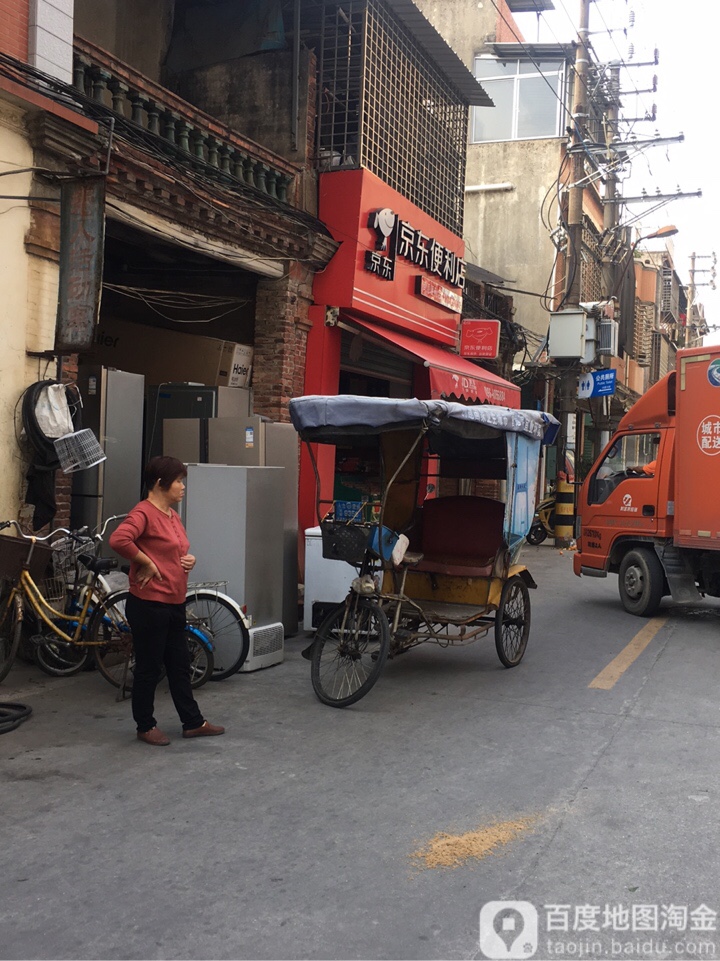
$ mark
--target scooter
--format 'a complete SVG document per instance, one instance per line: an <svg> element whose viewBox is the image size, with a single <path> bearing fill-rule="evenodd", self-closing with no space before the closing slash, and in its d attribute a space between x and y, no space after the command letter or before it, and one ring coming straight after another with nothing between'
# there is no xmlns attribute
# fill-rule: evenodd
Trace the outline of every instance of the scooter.
<svg viewBox="0 0 720 961"><path fill-rule="evenodd" d="M554 490L537 505L532 524L530 530L526 536L527 543L534 546L541 544L548 536L555 537L555 512L556 498Z"/></svg>

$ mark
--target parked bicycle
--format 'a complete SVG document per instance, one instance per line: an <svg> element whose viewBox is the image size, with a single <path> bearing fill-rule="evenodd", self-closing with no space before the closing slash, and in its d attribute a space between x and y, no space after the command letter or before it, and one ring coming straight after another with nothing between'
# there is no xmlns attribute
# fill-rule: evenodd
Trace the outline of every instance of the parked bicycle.
<svg viewBox="0 0 720 961"><path fill-rule="evenodd" d="M0 601L0 681L7 675L16 657L24 624L31 624L35 632L31 638L37 664L50 675L68 676L80 672L92 653L87 643L89 622L98 602L109 590L104 576L117 567L117 560L98 556L107 524L118 518L109 518L102 530L92 539L88 538L86 530L73 532L65 528L60 528L43 537L25 534L16 521L0 522L0 530L13 526L18 536L4 536L0 538L0 577L5 580ZM67 544L91 545L92 552L81 552L73 560L74 572L71 576L54 566L55 554L50 542L63 537L63 564L67 562Z"/></svg>
<svg viewBox="0 0 720 961"><path fill-rule="evenodd" d="M26 535L15 521L0 522L0 530L14 526L19 537L0 536L0 575L6 582L0 598L0 682L7 675L16 657L24 625L32 621L35 632L31 638L38 666L53 676L72 676L84 668L92 656L101 675L124 694L131 690L134 667L132 635L124 613L128 591L111 591L105 576L119 565L116 559L99 557L107 526L125 515L110 517L93 537L82 531L60 528L43 537ZM189 587L186 603L187 623L186 634L191 657L191 685L197 688L210 679L221 680L239 671L249 652L249 622L239 605L215 586L202 584Z"/></svg>
<svg viewBox="0 0 720 961"><path fill-rule="evenodd" d="M192 685L198 687L207 680L223 680L238 672L246 660L249 649L249 624L242 608L231 598L219 590L220 584L197 584L189 586L185 602L187 623L186 634L192 660L199 647L210 645L213 659L210 673L200 679L193 674ZM135 664L131 632L125 612L129 591L124 590L115 592L102 600L102 614L90 628L93 639L97 644L95 652L97 666L103 677L120 690L119 699L132 690Z"/></svg>

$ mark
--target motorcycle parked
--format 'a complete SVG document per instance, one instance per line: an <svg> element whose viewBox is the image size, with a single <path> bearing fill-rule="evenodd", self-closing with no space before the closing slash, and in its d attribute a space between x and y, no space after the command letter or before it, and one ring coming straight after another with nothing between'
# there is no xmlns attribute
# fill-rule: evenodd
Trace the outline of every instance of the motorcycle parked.
<svg viewBox="0 0 720 961"><path fill-rule="evenodd" d="M555 512L556 498L554 490L544 499L538 504L536 509L531 527L526 537L527 543L534 546L541 544L548 536L555 537Z"/></svg>

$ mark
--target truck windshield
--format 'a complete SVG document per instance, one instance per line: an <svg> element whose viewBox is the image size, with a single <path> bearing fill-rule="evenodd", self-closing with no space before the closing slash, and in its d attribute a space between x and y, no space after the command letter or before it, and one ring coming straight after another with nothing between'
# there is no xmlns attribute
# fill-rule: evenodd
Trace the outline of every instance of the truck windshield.
<svg viewBox="0 0 720 961"><path fill-rule="evenodd" d="M590 491L590 503L603 503L619 484L626 479L648 477L654 476L660 438L660 433L625 434L615 441L601 462L594 476Z"/></svg>

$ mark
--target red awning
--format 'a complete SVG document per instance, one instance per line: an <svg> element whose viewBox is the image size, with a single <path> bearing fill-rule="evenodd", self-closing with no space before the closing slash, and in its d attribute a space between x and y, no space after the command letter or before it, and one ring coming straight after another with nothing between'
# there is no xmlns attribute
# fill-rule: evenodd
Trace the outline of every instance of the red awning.
<svg viewBox="0 0 720 961"><path fill-rule="evenodd" d="M521 395L520 388L495 374L448 350L419 340L409 335L387 328L352 315L348 318L356 325L415 359L422 361L429 371L431 395L430 399L452 399L478 401L519 409Z"/></svg>

